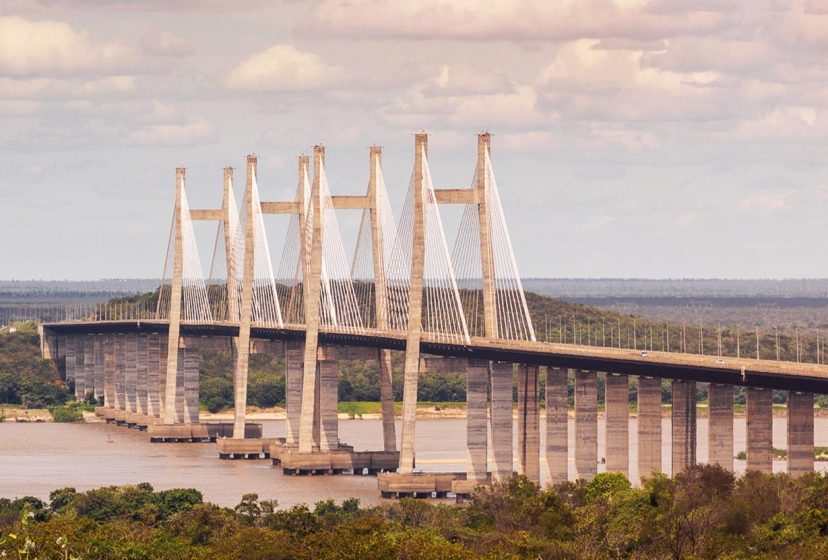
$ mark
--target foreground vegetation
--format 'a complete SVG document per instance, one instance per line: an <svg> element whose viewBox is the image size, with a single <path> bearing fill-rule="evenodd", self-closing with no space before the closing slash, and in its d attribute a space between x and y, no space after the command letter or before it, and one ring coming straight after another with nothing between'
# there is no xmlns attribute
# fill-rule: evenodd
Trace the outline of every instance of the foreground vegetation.
<svg viewBox="0 0 828 560"><path fill-rule="evenodd" d="M150 485L102 488L81 493L69 488L53 491L47 503L32 497L0 501L0 557L39 559L139 559L162 558L203 559L517 559L714 559L825 558L828 553L828 478L814 473L799 479L751 472L739 479L719 467L697 466L672 479L659 475L646 480L641 488L632 488L623 474L599 474L593 481L561 484L541 490L522 476L476 494L466 506L454 506L407 499L374 507L362 507L354 498L337 505L331 500L279 510L277 503L248 493L232 510L205 503L199 491L188 489L155 492Z"/></svg>

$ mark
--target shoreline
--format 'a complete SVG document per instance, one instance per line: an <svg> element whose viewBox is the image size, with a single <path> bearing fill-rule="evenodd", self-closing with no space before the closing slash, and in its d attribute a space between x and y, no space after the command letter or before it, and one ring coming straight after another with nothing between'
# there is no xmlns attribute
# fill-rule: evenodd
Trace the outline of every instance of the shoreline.
<svg viewBox="0 0 828 560"><path fill-rule="evenodd" d="M466 419L466 403L459 403L419 403L417 409L417 419ZM55 422L49 409L24 409L17 407L0 407L0 422L15 423L48 423ZM378 402L344 402L339 405L338 419L343 420L351 419L362 420L382 420ZM284 407L261 408L248 407L246 415L247 421L282 421L288 418ZM207 422L234 421L234 409L227 409L216 413L201 410L200 415L201 420ZM773 417L784 417L788 414L786 404L774 404L773 409ZM708 409L707 403L698 403L696 412L697 418L708 418ZM734 404L734 418L742 418L746 416L746 405ZM100 420L91 412L83 411L83 422L92 423ZM670 404L662 404L662 418L670 418L672 409ZM828 417L828 410L814 408L814 416L818 418ZM401 403L395 403L395 419L401 419ZM629 411L630 418L637 418L637 408L631 404ZM599 405L598 416L602 417L606 414L603 406ZM542 404L539 413L540 418L545 418L546 414ZM574 417L574 407L569 406L568 417ZM513 404L513 416L517 417L517 405Z"/></svg>

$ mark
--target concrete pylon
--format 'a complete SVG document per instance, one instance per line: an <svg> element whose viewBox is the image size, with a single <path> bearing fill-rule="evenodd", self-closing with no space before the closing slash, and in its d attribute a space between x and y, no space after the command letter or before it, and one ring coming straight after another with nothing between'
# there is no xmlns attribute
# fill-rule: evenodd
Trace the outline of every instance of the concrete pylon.
<svg viewBox="0 0 828 560"><path fill-rule="evenodd" d="M239 334L235 342L234 383L234 420L233 439L245 439L245 428L249 364L250 344L250 331L252 320L253 295L252 289L255 261L255 222L253 188L254 179L257 171L257 157L249 154L246 159L246 182L244 198L245 205L242 210L245 214L244 253L241 293L239 313Z"/></svg>
<svg viewBox="0 0 828 560"><path fill-rule="evenodd" d="M104 334L102 347L103 351L104 377L104 390L105 406L109 408L117 408L116 387L115 388L116 376L115 361L114 334Z"/></svg>
<svg viewBox="0 0 828 560"><path fill-rule="evenodd" d="M559 483L568 481L568 370L564 368L547 367L545 404L546 402L546 481L550 483Z"/></svg>
<svg viewBox="0 0 828 560"><path fill-rule="evenodd" d="M300 342L288 341L285 346L286 407L287 411L287 418L285 430L286 444L291 445L298 444L300 414L302 395L302 378L303 370L302 366L303 350Z"/></svg>
<svg viewBox="0 0 828 560"><path fill-rule="evenodd" d="M644 377L640 376L638 382L638 475L640 480L662 471L661 454L662 437L661 398L661 378Z"/></svg>
<svg viewBox="0 0 828 560"><path fill-rule="evenodd" d="M236 219L236 216L231 216L230 200L233 195L234 168L228 166L223 169L223 196L221 212L224 236L226 281L227 301L227 316L229 321L235 321L239 316L236 280L236 269L234 245L235 240L231 227L231 219Z"/></svg>
<svg viewBox="0 0 828 560"><path fill-rule="evenodd" d="M747 469L769 473L772 472L772 391L768 389L752 387L747 388Z"/></svg>
<svg viewBox="0 0 828 560"><path fill-rule="evenodd" d="M540 483L540 454L539 381L539 368L535 365L520 364L517 369L518 375L518 473L524 475L535 483Z"/></svg>
<svg viewBox="0 0 828 560"><path fill-rule="evenodd" d="M733 469L734 454L733 423L733 386L710 383L708 390L709 415L708 426L708 464L718 464L731 472Z"/></svg>
<svg viewBox="0 0 828 560"><path fill-rule="evenodd" d="M176 171L176 189L174 219L174 241L173 270L171 288L166 371L166 381L164 392L166 403L175 403L176 395L180 332L183 280L183 231L184 225L182 200L185 183L186 170L180 166ZM177 424L176 406L173 404L165 407L164 424Z"/></svg>
<svg viewBox="0 0 828 560"><path fill-rule="evenodd" d="M82 396L84 400L90 394L95 395L95 345L96 335L88 334L84 339L83 347L84 357L85 383L84 392Z"/></svg>
<svg viewBox="0 0 828 560"><path fill-rule="evenodd" d="M299 453L310 453L314 445L320 443L314 436L314 417L318 415L316 403L317 399L318 340L320 317L319 312L323 238L323 211L321 181L321 174L324 163L325 150L323 146L316 145L313 150L314 162L314 174L310 203L313 209L312 232L310 253L304 260L303 287L304 291L303 298L306 333L303 366L303 382L299 434Z"/></svg>
<svg viewBox="0 0 828 560"><path fill-rule="evenodd" d="M489 205L490 187L485 163L487 154L490 154L491 146L491 135L487 133L478 134L477 157L476 188L478 192L478 209L482 275L483 285L483 299L484 333L487 338L494 339L498 338L497 308L496 297L496 284L493 247L491 236L492 231Z"/></svg>
<svg viewBox="0 0 828 560"><path fill-rule="evenodd" d="M673 476L696 464L696 441L697 437L696 424L696 381L673 380L672 385L672 403L671 422L672 444L671 454L672 462L672 472Z"/></svg>
<svg viewBox="0 0 828 560"><path fill-rule="evenodd" d="M427 155L427 133L415 134L414 197L411 266L408 305L408 321L406 339L404 374L403 413L399 472L403 474L411 474L414 468L414 448L418 379L419 372L422 317L422 297L425 256L425 230L427 203L426 199L425 166Z"/></svg>
<svg viewBox="0 0 828 560"><path fill-rule="evenodd" d="M466 436L467 458L467 480L480 481L486 480L487 474L488 439L487 432L487 405L489 382L489 365L488 361L468 360L466 380L467 384L466 396L467 400L467 429Z"/></svg>
<svg viewBox="0 0 828 560"><path fill-rule="evenodd" d="M814 399L812 393L802 393L792 391L788 393L787 418L788 451L787 462L788 474L797 477L814 470Z"/></svg>
<svg viewBox="0 0 828 560"><path fill-rule="evenodd" d="M384 233L381 221L378 196L378 178L381 170L382 150L381 146L372 146L369 150L370 171L368 193L372 238L372 249L375 305L377 329L382 330L388 329L388 304L385 255L385 243L394 241L384 239ZM394 417L394 406L392 380L392 369L391 352L386 349L379 349L378 353L381 405L383 429L383 443L385 451L396 451L396 431Z"/></svg>
<svg viewBox="0 0 828 560"><path fill-rule="evenodd" d="M512 476L514 471L513 462L513 364L509 362L491 362L491 411L490 415L493 463L491 467L493 481L503 482Z"/></svg>
<svg viewBox="0 0 828 560"><path fill-rule="evenodd" d="M576 477L585 480L591 480L597 473L597 373L589 371L575 370L575 455Z"/></svg>
<svg viewBox="0 0 828 560"><path fill-rule="evenodd" d="M607 373L605 379L605 419L606 423L605 436L605 448L606 470L612 472L619 472L629 477L629 380L627 375Z"/></svg>

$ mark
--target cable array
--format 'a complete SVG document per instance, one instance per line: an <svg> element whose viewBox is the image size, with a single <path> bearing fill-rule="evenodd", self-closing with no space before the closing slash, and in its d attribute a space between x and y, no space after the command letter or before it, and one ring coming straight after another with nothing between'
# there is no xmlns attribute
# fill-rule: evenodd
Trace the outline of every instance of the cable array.
<svg viewBox="0 0 828 560"><path fill-rule="evenodd" d="M181 320L195 322L213 322L207 291L204 280L203 270L199 256L185 187L182 189L178 220L180 220L182 239L182 281ZM174 267L175 249L175 229L178 224L174 214L166 255L163 277L159 291L157 313L158 319L165 319L169 318L172 293L172 275Z"/></svg>
<svg viewBox="0 0 828 560"><path fill-rule="evenodd" d="M469 342L469 335L462 305L435 195L427 158L423 156L424 204L424 236L423 297L421 331L438 335L438 340ZM395 240L394 252L388 272L389 318L391 327L402 330L408 329L408 289L410 285L415 204L416 174L412 173Z"/></svg>
<svg viewBox="0 0 828 560"><path fill-rule="evenodd" d="M365 209L362 213L354 256L351 268L351 276L363 324L370 327L378 327L375 290L376 284L374 265L373 242L373 230L371 216L371 209ZM396 227L381 168L376 163L376 204L377 220L380 231L383 262L383 275L388 264L392 261L394 249L394 241L396 237ZM384 305L388 310L388 301ZM386 290L386 301L389 296Z"/></svg>
<svg viewBox="0 0 828 560"><path fill-rule="evenodd" d="M240 213L235 237L234 252L237 302L241 303L241 294L244 277L245 246L248 226L247 219L247 209L252 206L252 214L253 258L252 301L251 321L256 325L283 327L283 322L280 304L270 258L268 242L263 220L256 176L255 172L252 177L252 189L246 191L242 209Z"/></svg>
<svg viewBox="0 0 828 560"><path fill-rule="evenodd" d="M488 273L494 279L497 332L497 338L513 340L535 340L535 336L503 211L498 189L489 155L487 150L484 158L485 206L488 210L488 221L490 225L490 246L491 264ZM478 204L470 204L465 207L452 256L457 274L461 297L471 333L477 336L484 336L483 281L483 262L481 256L480 221L480 210ZM471 188L476 188L481 170L476 169Z"/></svg>
<svg viewBox="0 0 828 560"><path fill-rule="evenodd" d="M362 330L363 323L356 295L350 273L350 267L346 258L333 202L329 189L323 162L320 167L319 187L320 207L322 214L322 266L320 298L320 324L328 326L334 326ZM314 208L310 206L307 223L312 225Z"/></svg>
<svg viewBox="0 0 828 560"><path fill-rule="evenodd" d="M207 290L213 318L218 321L239 322L238 305L230 305L231 299L237 294L229 294L230 286L230 276L228 272L228 263L232 264L230 269L235 270L235 250L234 246L238 228L238 209L235 198L232 181L229 188L228 206L226 210L228 217L227 232L224 221L219 219L207 284ZM229 252L226 242L227 237L230 241Z"/></svg>
<svg viewBox="0 0 828 560"><path fill-rule="evenodd" d="M289 222L281 256L276 283L279 298L283 305L283 318L286 323L295 324L304 324L303 272L307 262L303 263L301 257L300 233L306 237L305 241L308 242L310 237L308 227L300 232L300 215L292 214ZM302 183L297 186L295 201L304 201L304 212L307 216L311 198L311 188L307 175L304 175ZM304 255L306 262L309 255Z"/></svg>

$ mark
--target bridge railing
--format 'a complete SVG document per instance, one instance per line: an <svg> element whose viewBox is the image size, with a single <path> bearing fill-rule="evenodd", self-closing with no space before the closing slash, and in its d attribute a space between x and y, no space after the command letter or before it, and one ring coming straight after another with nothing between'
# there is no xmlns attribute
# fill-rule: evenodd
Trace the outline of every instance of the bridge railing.
<svg viewBox="0 0 828 560"><path fill-rule="evenodd" d="M643 352L655 351L746 359L769 360L821 364L825 363L825 341L820 328L740 326L736 325L706 325L702 322L696 323L663 321L630 316L595 319L590 317L570 315L545 315L535 318L539 342L631 349Z"/></svg>

